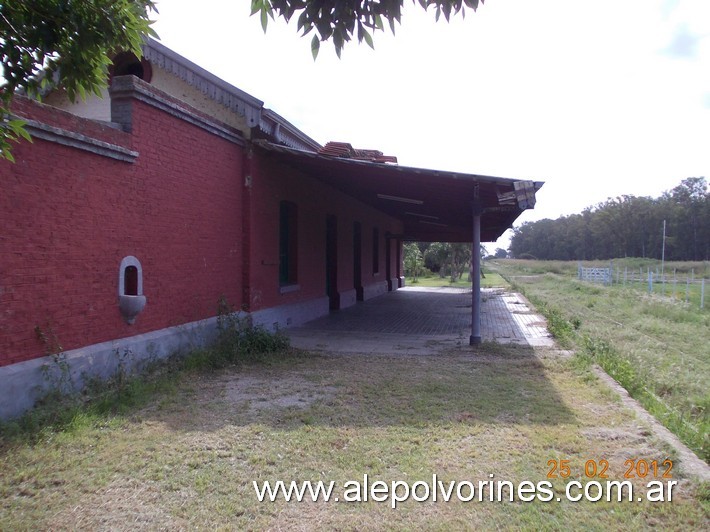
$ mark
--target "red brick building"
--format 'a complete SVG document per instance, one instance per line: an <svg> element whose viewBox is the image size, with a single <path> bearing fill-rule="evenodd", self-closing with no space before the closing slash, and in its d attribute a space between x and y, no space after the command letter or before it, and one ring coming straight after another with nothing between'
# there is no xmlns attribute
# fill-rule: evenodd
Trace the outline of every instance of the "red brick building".
<svg viewBox="0 0 710 532"><path fill-rule="evenodd" d="M34 142L14 146L15 164L0 160L0 418L15 415L30 406L46 386L47 355L61 351L78 382L85 375L108 375L114 370L121 352L139 360L164 357L177 350L209 341L214 332L218 302L222 297L263 326L290 327L402 286L402 241L410 240L476 241L476 220L484 240L495 240L533 200L540 183L399 167L393 158L337 142L323 147L251 97L154 41L146 43L144 60L119 55L106 97L72 105L59 90L46 95L43 103L16 97L12 112L26 121Z"/></svg>

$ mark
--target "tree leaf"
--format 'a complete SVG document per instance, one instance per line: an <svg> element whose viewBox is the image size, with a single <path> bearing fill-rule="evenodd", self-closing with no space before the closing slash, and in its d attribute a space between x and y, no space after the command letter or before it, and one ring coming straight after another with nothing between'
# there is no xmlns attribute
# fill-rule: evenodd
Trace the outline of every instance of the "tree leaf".
<svg viewBox="0 0 710 532"><path fill-rule="evenodd" d="M261 23L263 31L266 33L268 24L268 12L266 7L262 7L261 14Z"/></svg>
<svg viewBox="0 0 710 532"><path fill-rule="evenodd" d="M7 122L8 129L9 128L15 136L19 136L30 142L33 142L30 135L25 128L26 122L19 120L11 120Z"/></svg>
<svg viewBox="0 0 710 532"><path fill-rule="evenodd" d="M263 4L263 0L252 0L251 5L251 11L250 16L254 16L257 12L261 11Z"/></svg>
<svg viewBox="0 0 710 532"><path fill-rule="evenodd" d="M311 41L311 50L314 61L315 61L318 55L320 47L320 41L317 35L314 35Z"/></svg>
<svg viewBox="0 0 710 532"><path fill-rule="evenodd" d="M363 35L365 40L369 47L370 46L374 51L374 46L373 39L371 35L367 30L363 28Z"/></svg>

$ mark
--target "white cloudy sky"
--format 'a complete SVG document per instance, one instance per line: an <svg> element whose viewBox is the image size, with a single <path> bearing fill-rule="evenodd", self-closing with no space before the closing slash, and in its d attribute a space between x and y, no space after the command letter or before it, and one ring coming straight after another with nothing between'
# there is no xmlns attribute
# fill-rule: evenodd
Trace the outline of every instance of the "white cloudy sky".
<svg viewBox="0 0 710 532"><path fill-rule="evenodd" d="M351 42L338 60L330 43L324 44L315 63L310 52L310 36L302 38L281 20L272 21L265 36L257 17L250 17L248 0L161 0L155 28L164 44L257 98L319 142L345 141L361 148L373 148L398 157L400 164L546 182L534 211L527 211L518 221L559 217L622 194L657 196L690 176L710 176L710 0L489 0L476 12L448 23L408 4L395 37L388 32L375 35L375 50Z"/></svg>

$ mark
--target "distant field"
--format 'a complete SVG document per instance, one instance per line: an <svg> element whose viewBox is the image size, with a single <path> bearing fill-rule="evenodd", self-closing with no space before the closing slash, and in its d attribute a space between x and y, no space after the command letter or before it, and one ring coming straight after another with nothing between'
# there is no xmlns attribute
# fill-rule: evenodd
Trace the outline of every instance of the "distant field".
<svg viewBox="0 0 710 532"><path fill-rule="evenodd" d="M662 287L656 284L651 295L642 283L606 286L577 281L577 262L499 260L487 265L494 268L527 296L547 317L551 330L560 342L576 349L579 362L596 362L618 381L658 419L706 461L710 460L710 386L710 305L699 308L699 289L694 288L697 301L687 304L678 297L671 298L673 285L665 285L665 297L661 293ZM707 263L675 263L666 265L666 271L693 275L696 280L710 273ZM644 268L637 258L614 262L622 268ZM676 285L676 296L681 294Z"/></svg>

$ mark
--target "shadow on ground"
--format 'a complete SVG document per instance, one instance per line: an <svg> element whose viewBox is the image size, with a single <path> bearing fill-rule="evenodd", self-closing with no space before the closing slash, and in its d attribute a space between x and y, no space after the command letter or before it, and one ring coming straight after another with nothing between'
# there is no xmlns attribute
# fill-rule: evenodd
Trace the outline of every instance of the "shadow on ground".
<svg viewBox="0 0 710 532"><path fill-rule="evenodd" d="M574 414L566 408L545 374L545 366L530 347L485 344L473 355L468 348L429 357L372 355L334 356L297 352L289 359L265 365L252 365L199 376L179 391L174 399L144 410L140 415L156 418L177 430L190 431L216 430L227 425L264 425L285 430L309 426L352 427L445 425L452 423L549 425L574 423Z"/></svg>

